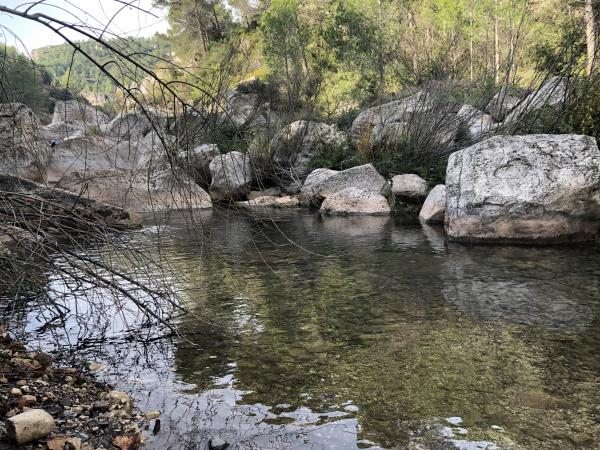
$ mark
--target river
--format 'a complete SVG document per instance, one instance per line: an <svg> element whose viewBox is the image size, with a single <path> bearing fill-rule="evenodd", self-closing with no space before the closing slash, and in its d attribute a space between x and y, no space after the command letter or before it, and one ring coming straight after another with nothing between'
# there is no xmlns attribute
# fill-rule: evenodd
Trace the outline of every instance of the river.
<svg viewBox="0 0 600 450"><path fill-rule="evenodd" d="M441 228L428 227L406 217L323 217L308 211L269 212L262 220L229 211L213 211L195 216L195 228L181 215L165 224L127 233L119 238L139 251L140 258L128 258L103 244L84 252L174 291L193 314L173 319L182 336L161 337L156 331L140 326L141 317L126 301L119 311L113 305L118 293L78 284L49 273L49 291L71 311L64 324L38 330L53 315L52 308L31 306L21 323L31 345L52 349L59 345L73 350L73 354L106 365L100 375L132 394L141 410L160 409L162 428L155 436L147 432L148 449L205 449L209 439L222 438L236 449L345 449L367 448L480 449L576 449L600 447L600 251L596 245L548 248L446 245Z"/></svg>

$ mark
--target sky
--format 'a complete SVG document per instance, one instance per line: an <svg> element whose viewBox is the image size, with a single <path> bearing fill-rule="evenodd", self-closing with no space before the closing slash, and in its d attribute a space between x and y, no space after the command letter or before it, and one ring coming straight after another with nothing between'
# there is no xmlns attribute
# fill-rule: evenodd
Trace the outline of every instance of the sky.
<svg viewBox="0 0 600 450"><path fill-rule="evenodd" d="M32 8L29 13L43 13L67 22L83 24L97 28L99 33L104 26L110 22L108 31L119 35L140 36L150 36L158 32L166 32L168 27L166 17L166 11L152 7L152 0L44 0L40 1L24 0L0 0L0 5L24 11L33 3L40 3ZM0 45L5 44L15 46L28 54L34 49L45 46L60 44L64 42L62 38L46 27L30 20L0 12ZM85 37L70 30L65 32L69 39L81 40ZM115 19L110 20L116 14Z"/></svg>

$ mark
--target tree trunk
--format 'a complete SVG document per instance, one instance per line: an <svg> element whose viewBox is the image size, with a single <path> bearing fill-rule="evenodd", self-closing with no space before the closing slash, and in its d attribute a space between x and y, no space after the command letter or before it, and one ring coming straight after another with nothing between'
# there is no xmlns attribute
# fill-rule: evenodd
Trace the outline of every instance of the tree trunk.
<svg viewBox="0 0 600 450"><path fill-rule="evenodd" d="M498 0L494 0L494 7L495 5L494 12L495 19L494 30L494 75L495 83L497 84L499 83L500 67L500 60L499 37L499 25L498 4Z"/></svg>
<svg viewBox="0 0 600 450"><path fill-rule="evenodd" d="M585 0L585 10L586 32L587 58L587 72L588 76L592 74L595 68L596 46L596 24L593 4L593 0Z"/></svg>

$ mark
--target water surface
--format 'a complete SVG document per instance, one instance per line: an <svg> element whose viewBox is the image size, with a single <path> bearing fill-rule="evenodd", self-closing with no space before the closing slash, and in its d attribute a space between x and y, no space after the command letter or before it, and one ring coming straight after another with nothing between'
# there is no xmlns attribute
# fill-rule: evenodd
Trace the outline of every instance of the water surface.
<svg viewBox="0 0 600 450"><path fill-rule="evenodd" d="M135 312L124 312L117 321L108 302L115 294L106 290L88 289L97 298L92 308L77 291L65 301L83 318L86 312L108 321L104 331L116 338L111 342L93 340L100 326L82 326L81 321L67 320L67 334L56 331L52 336L86 348L90 360L103 360L107 365L104 375L135 395L138 407L162 410L162 432L147 438L150 449L205 449L209 438L221 437L237 449L290 449L414 448L419 442L431 449L466 448L575 449L600 448L600 266L599 249L592 245L574 248L482 247L445 246L442 230L401 218L336 218L300 211L273 213L265 221L227 212L206 213L197 219L204 233L203 240L182 217L162 227L152 227L125 235L144 255L168 262L172 272L143 263L149 278L163 281L181 292L185 305L199 316L178 320L185 339L159 339L142 345L140 335L124 340L118 337L137 322ZM38 312L29 314L29 331L48 318ZM64 280L53 279L49 286L65 292ZM89 255L109 255L106 248L89 249ZM48 333L38 338L49 346ZM111 256L112 263L120 264L118 256Z"/></svg>

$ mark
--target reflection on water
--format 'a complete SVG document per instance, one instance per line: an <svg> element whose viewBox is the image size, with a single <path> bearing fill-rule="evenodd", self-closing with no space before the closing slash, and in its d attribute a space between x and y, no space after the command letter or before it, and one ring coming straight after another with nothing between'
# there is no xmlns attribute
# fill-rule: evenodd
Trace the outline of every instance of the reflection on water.
<svg viewBox="0 0 600 450"><path fill-rule="evenodd" d="M139 407L162 410L162 432L148 440L150 448L205 448L209 438L222 437L235 448L262 449L297 448L308 449L413 448L419 442L430 448L485 448L563 449L600 447L600 361L599 292L600 260L596 248L446 247L441 230L398 218L326 218L305 212L281 212L274 221L256 221L236 214L214 213L203 218L204 237L213 244L203 247L182 221L132 234L130 239L146 253L158 257L157 238L160 234L162 257L172 265L174 277L167 282L184 290L184 301L198 315L211 321L183 320L180 325L189 342L154 341L146 348L135 342L103 344L93 347L91 358L113 355L106 375L134 393ZM157 270L156 278L172 276ZM458 417L460 425L446 421Z"/></svg>

